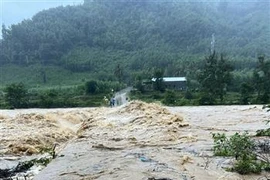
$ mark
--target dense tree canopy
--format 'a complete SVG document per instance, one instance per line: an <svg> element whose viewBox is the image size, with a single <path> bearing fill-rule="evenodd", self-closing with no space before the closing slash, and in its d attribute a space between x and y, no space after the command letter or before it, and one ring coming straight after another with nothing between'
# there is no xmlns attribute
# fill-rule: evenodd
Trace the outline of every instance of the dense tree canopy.
<svg viewBox="0 0 270 180"><path fill-rule="evenodd" d="M232 62L237 70L255 68L257 54L262 53L268 55L270 47L269 8L269 2L259 0L249 3L225 1L215 2L201 1L196 3L187 1L156 1L120 0L116 1L100 0L89 0L83 5L52 8L38 13L31 19L25 20L18 24L7 27L3 26L3 38L0 44L0 65L13 64L27 66L34 64L43 66L50 65L63 67L73 72L88 72L92 74L99 74L99 78L103 78L109 74L113 75L116 67L120 64L124 72L147 71L152 68L165 68L165 75L171 76L192 74L194 68L200 67L201 63L194 63L210 51L211 34L215 34L215 51L224 52L228 56L233 57Z"/></svg>
<svg viewBox="0 0 270 180"><path fill-rule="evenodd" d="M263 103L267 103L270 97L270 61L266 61L264 57L265 56L261 56L259 57L258 58L258 63L257 67L254 72L253 77L255 88L258 94L258 97L259 101Z"/></svg>
<svg viewBox="0 0 270 180"><path fill-rule="evenodd" d="M223 55L221 53L220 58L215 52L208 57L205 58L205 60L204 67L200 73L198 78L201 85L202 92L206 93L208 97L210 97L214 98L219 97L222 102L224 97L226 93L228 84L231 82L232 78L231 74L232 68L229 62L225 59Z"/></svg>
<svg viewBox="0 0 270 180"><path fill-rule="evenodd" d="M20 84L11 84L5 88L5 99L8 104L11 108L23 108L27 107L28 100L27 91L27 90L23 83L18 83Z"/></svg>

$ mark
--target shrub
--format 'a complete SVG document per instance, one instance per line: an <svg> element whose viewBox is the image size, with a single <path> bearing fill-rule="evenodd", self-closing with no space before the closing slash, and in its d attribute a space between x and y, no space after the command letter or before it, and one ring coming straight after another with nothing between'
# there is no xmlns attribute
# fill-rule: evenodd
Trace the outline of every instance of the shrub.
<svg viewBox="0 0 270 180"><path fill-rule="evenodd" d="M247 83L243 83L241 84L240 93L241 93L240 102L242 104L249 104L250 99L253 92L254 92L254 88L249 84Z"/></svg>
<svg viewBox="0 0 270 180"><path fill-rule="evenodd" d="M248 136L248 133L244 133L242 134L236 133L232 136L229 139L224 133L222 134L218 133L216 134L212 134L212 136L214 140L214 154L218 156L233 156L237 160L232 169L231 170L235 171L241 174L256 173L260 173L263 169L266 170L270 165L267 157L264 152L264 156L261 155L262 149L259 145L256 146L254 141ZM258 152L255 151L258 150Z"/></svg>
<svg viewBox="0 0 270 180"><path fill-rule="evenodd" d="M217 134L213 133L212 136L212 137L214 140L214 155L219 156L230 156L232 155L230 151L229 142L229 141L225 134L223 132L222 134L218 133Z"/></svg>
<svg viewBox="0 0 270 180"><path fill-rule="evenodd" d="M96 81L92 80L85 83L86 89L85 87L86 93L87 94L93 94L97 92L98 86Z"/></svg>
<svg viewBox="0 0 270 180"><path fill-rule="evenodd" d="M192 104L190 100L184 98L180 98L182 99L177 100L176 105L179 106L183 106Z"/></svg>
<svg viewBox="0 0 270 180"><path fill-rule="evenodd" d="M55 103L59 97L57 96L59 96L56 90L51 90L47 91L39 96L39 105L44 108L51 108L56 107Z"/></svg>
<svg viewBox="0 0 270 180"><path fill-rule="evenodd" d="M270 128L266 129L257 130L256 132L256 136L270 136Z"/></svg>
<svg viewBox="0 0 270 180"><path fill-rule="evenodd" d="M218 133L217 134L213 133L212 136L214 140L214 154L218 156L233 156L237 159L241 158L245 158L248 155L255 154L253 153L255 146L255 144L254 143L248 135L248 133L243 133L242 135L238 133L236 133L232 136L229 139L223 132L222 134Z"/></svg>
<svg viewBox="0 0 270 180"><path fill-rule="evenodd" d="M238 133L235 133L234 135L230 137L229 141L229 145L232 156L233 156L237 159L244 159L250 156L253 156L254 153L253 153L255 146L254 142L252 141L248 135L248 133L243 133L242 135Z"/></svg>
<svg viewBox="0 0 270 180"><path fill-rule="evenodd" d="M164 103L166 105L175 105L176 101L176 96L174 91L169 90L167 91L166 91L164 99L163 98L162 103Z"/></svg>
<svg viewBox="0 0 270 180"><path fill-rule="evenodd" d="M261 129L256 131L256 136L270 136L270 128L266 129ZM265 108L269 108L269 105L265 106L262 108L265 109ZM270 120L268 120L267 119L266 124L269 124L270 122ZM266 111L268 112L269 110L269 109Z"/></svg>
<svg viewBox="0 0 270 180"><path fill-rule="evenodd" d="M161 100L162 99L162 95L160 93L154 92L151 96L152 99L157 100Z"/></svg>
<svg viewBox="0 0 270 180"><path fill-rule="evenodd" d="M199 100L199 104L202 105L214 105L215 103L215 98L212 98L214 97L208 94L202 94L202 95Z"/></svg>
<svg viewBox="0 0 270 180"><path fill-rule="evenodd" d="M5 94L6 93L4 97L6 102L10 107L11 108L26 108L28 104L29 99L28 98L27 90L24 84L22 83L18 83L20 84L11 84L7 86L4 90Z"/></svg>
<svg viewBox="0 0 270 180"><path fill-rule="evenodd" d="M186 99L190 99L189 100L193 98L193 94L188 90L184 93L186 94L184 95Z"/></svg>
<svg viewBox="0 0 270 180"><path fill-rule="evenodd" d="M234 170L240 174L256 173L260 173L262 171L262 167L260 162L259 164L256 160L256 157L252 157L248 156L246 159L242 159L238 160L234 166L233 170Z"/></svg>

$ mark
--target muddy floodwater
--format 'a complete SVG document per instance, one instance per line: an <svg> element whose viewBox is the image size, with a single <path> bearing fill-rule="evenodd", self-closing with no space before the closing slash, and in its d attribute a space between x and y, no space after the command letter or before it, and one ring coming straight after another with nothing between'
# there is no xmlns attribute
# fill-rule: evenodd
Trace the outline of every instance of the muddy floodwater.
<svg viewBox="0 0 270 180"><path fill-rule="evenodd" d="M34 173L28 179L44 180L53 179L73 180L80 179L106 179L151 180L159 179L188 180L192 179L199 180L253 180L262 179L270 174L250 175L242 176L236 173L228 172L224 169L232 165L233 160L221 157L214 157L212 152L213 142L211 133L224 133L231 135L237 132L247 131L253 136L258 129L270 128L265 121L270 119L270 113L260 105L236 106L165 107L157 104L149 104L138 101L133 101L124 105L111 108L104 107L98 108L52 109L6 110L0 110L0 168L5 168L13 166L21 159L39 155L41 151L56 144L57 157L42 170Z"/></svg>

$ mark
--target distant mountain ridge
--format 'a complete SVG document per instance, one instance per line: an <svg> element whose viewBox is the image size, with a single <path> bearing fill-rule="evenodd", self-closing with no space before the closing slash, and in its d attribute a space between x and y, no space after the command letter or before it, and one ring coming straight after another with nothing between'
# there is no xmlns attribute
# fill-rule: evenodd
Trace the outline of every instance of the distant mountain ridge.
<svg viewBox="0 0 270 180"><path fill-rule="evenodd" d="M212 36L215 36L215 50L226 54L236 61L240 62L239 68L250 68L249 64L245 65L245 59L256 59L257 54L264 54L269 55L270 43L270 29L269 25L270 9L269 2L259 0L252 2L233 2L223 0L216 2L169 1L155 1L147 0L143 1L127 0L112 1L104 0L85 1L84 5L60 7L42 11L36 14L32 19L26 20L9 28L3 26L3 39L0 46L0 65L13 64L27 66L35 64L59 66L74 72L82 72L97 73L104 72L112 73L114 67L119 64L128 71L133 72L144 70L154 67L161 67L167 69L168 75L177 74L180 64L187 61L198 61L210 52Z"/></svg>

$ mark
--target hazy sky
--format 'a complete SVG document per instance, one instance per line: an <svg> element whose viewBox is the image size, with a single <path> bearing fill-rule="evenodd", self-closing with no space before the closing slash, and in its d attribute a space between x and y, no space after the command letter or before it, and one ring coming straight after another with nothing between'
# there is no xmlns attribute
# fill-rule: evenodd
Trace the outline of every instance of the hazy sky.
<svg viewBox="0 0 270 180"><path fill-rule="evenodd" d="M83 3L83 0L0 0L0 25L1 23L0 32L0 37L2 33L2 24L6 24L4 25L9 26L12 24L16 24L22 21L22 20L31 18L33 15L42 10L63 5L63 6L70 5L75 5Z"/></svg>

